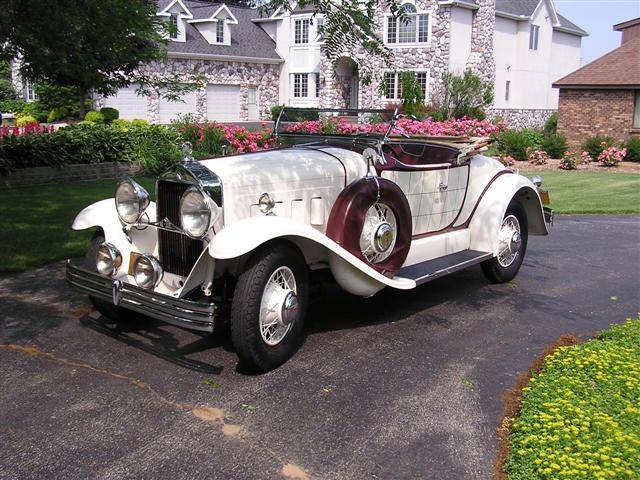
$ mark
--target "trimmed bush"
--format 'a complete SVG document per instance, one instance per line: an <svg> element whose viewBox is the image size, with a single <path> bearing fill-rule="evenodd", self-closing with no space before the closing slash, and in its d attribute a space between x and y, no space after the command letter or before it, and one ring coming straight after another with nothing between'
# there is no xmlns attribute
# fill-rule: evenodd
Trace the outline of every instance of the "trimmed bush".
<svg viewBox="0 0 640 480"><path fill-rule="evenodd" d="M16 93L14 88L10 80L0 78L0 101L12 100L16 100Z"/></svg>
<svg viewBox="0 0 640 480"><path fill-rule="evenodd" d="M547 120L545 123L543 130L544 135L546 136L557 133L557 128L558 116L557 112L554 112Z"/></svg>
<svg viewBox="0 0 640 480"><path fill-rule="evenodd" d="M528 149L536 149L536 148L528 131L507 130L497 136L497 147L500 154L512 157L517 160L522 161L528 161Z"/></svg>
<svg viewBox="0 0 640 480"><path fill-rule="evenodd" d="M628 139L625 145L627 151L626 160L633 162L640 162L640 137L632 137Z"/></svg>
<svg viewBox="0 0 640 480"><path fill-rule="evenodd" d="M84 121L88 123L95 124L103 124L105 123L105 119L103 115L99 112L94 110L90 110L85 116Z"/></svg>
<svg viewBox="0 0 640 480"><path fill-rule="evenodd" d="M100 109L100 114L102 114L105 123L109 124L113 122L115 120L119 119L119 112L117 109L109 107L105 107Z"/></svg>
<svg viewBox="0 0 640 480"><path fill-rule="evenodd" d="M568 149L567 141L565 136L561 134L555 133L551 133L542 140L541 145L541 149L545 151L549 156L551 158L562 158Z"/></svg>
<svg viewBox="0 0 640 480"><path fill-rule="evenodd" d="M25 101L18 99L14 100L7 100L0 102L0 112L5 113L10 113L15 114L21 112L27 104Z"/></svg>
<svg viewBox="0 0 640 480"><path fill-rule="evenodd" d="M182 158L182 154L180 146L181 142L179 133L173 129L162 125L132 125L127 132L131 143L131 148L134 159L139 161L142 169L146 174L159 175L171 166L180 162Z"/></svg>
<svg viewBox="0 0 640 480"><path fill-rule="evenodd" d="M49 114L49 110L44 110L39 102L35 102L25 103L23 107L19 113L32 116L40 123L46 122Z"/></svg>
<svg viewBox="0 0 640 480"><path fill-rule="evenodd" d="M66 107L62 107L60 108L56 108L52 109L48 116L47 121L48 123L52 123L56 121L64 119L68 117L69 117L69 112Z"/></svg>
<svg viewBox="0 0 640 480"><path fill-rule="evenodd" d="M36 118L30 115L20 115L16 117L16 121L15 122L16 126L20 128L39 123Z"/></svg>
<svg viewBox="0 0 640 480"><path fill-rule="evenodd" d="M582 146L582 149L588 153L592 159L597 159L603 151L610 147L614 145L614 141L611 137L602 135L597 135L587 139Z"/></svg>

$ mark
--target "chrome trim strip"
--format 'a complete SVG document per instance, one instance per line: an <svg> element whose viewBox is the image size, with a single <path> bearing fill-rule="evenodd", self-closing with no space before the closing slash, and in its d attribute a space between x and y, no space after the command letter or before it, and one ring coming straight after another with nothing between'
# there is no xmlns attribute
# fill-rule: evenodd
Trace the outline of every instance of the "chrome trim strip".
<svg viewBox="0 0 640 480"><path fill-rule="evenodd" d="M158 293L127 283L121 283L118 288L120 297L119 305L125 308L174 325L198 331L213 332L217 308L215 303L206 303L193 301ZM78 265L79 261L73 260L68 260L66 266L66 280L72 286L83 292L106 301L113 301L113 280L109 278L88 270Z"/></svg>

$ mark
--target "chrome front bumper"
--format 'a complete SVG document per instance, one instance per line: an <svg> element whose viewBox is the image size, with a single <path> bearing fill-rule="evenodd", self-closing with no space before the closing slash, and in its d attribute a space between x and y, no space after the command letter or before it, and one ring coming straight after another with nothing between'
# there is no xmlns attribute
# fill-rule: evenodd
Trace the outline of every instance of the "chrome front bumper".
<svg viewBox="0 0 640 480"><path fill-rule="evenodd" d="M198 331L213 332L216 309L215 303L207 303L188 300L154 292L134 285L114 280L110 278L85 269L80 260L68 260L66 267L66 279L69 284L81 291L99 299L111 302L119 306L171 324Z"/></svg>

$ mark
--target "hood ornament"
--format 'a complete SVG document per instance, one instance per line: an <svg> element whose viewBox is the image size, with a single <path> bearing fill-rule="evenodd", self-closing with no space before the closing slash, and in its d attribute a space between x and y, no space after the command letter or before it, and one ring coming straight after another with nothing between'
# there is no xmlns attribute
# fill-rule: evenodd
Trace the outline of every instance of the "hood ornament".
<svg viewBox="0 0 640 480"><path fill-rule="evenodd" d="M181 164L187 164L196 161L192 154L193 150L193 146L192 146L191 142L184 142L181 147L182 152L183 154L183 158L181 162Z"/></svg>

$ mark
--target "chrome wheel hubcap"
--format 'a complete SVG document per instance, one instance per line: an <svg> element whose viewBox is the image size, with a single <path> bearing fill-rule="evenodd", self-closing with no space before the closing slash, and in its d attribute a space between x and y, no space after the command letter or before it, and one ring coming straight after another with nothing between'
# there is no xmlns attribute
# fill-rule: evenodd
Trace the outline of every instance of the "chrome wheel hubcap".
<svg viewBox="0 0 640 480"><path fill-rule="evenodd" d="M259 318L260 333L263 340L267 345L274 346L282 341L290 329L292 323L296 318L299 307L297 295L297 286L293 272L286 265L278 268L273 272L265 286L262 297Z"/></svg>
<svg viewBox="0 0 640 480"><path fill-rule="evenodd" d="M513 215L508 215L503 221L499 235L499 242L497 259L500 265L506 268L513 264L519 256L522 245L522 241L520 225L518 219Z"/></svg>
<svg viewBox="0 0 640 480"><path fill-rule="evenodd" d="M395 245L397 236L397 225L396 218L393 212L387 205L380 203L376 203L370 207L366 213L359 243L362 254L370 263L380 263L389 257Z"/></svg>

